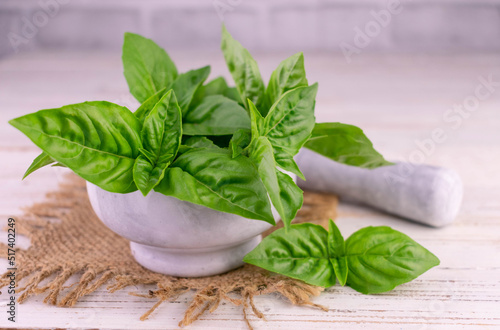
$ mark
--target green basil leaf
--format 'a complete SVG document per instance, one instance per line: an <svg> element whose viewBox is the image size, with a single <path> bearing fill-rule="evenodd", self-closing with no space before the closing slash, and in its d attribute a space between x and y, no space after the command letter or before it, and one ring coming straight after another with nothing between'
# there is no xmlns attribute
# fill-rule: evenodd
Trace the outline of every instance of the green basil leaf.
<svg viewBox="0 0 500 330"><path fill-rule="evenodd" d="M55 160L53 159L48 155L44 152L43 152L38 156L37 156L29 167L26 171L22 179L24 179L29 175L35 171L43 167L51 164L55 162Z"/></svg>
<svg viewBox="0 0 500 330"><path fill-rule="evenodd" d="M274 147L275 157L276 162L279 166L279 167L285 170L295 174L303 180L305 181L305 177L291 155L289 154L281 148L276 146Z"/></svg>
<svg viewBox="0 0 500 330"><path fill-rule="evenodd" d="M346 241L346 254L349 269L348 273L347 284L354 289L364 294L379 293L391 290L398 285L411 281L431 268L440 264L437 257L409 237L402 233L385 226L378 227L366 227L352 234Z"/></svg>
<svg viewBox="0 0 500 330"><path fill-rule="evenodd" d="M227 90L229 88L227 84L225 79L222 77L217 77L209 82L205 85L203 87L204 93L204 97L215 95L224 95L224 94Z"/></svg>
<svg viewBox="0 0 500 330"><path fill-rule="evenodd" d="M252 141L249 157L256 163L259 175L267 191L274 206L278 212L286 228L289 227L292 219L288 218L281 200L281 192L276 171L276 164L274 158L272 145L266 137L259 137Z"/></svg>
<svg viewBox="0 0 500 330"><path fill-rule="evenodd" d="M335 223L330 219L329 222L329 228L328 243L329 255L332 257L336 257L345 256L345 243L344 239Z"/></svg>
<svg viewBox="0 0 500 330"><path fill-rule="evenodd" d="M138 118L141 123L143 123L145 118L146 118L154 107L160 100L164 95L166 92L166 88L162 88L161 90L152 95L145 101L144 101L134 113L134 115Z"/></svg>
<svg viewBox="0 0 500 330"><path fill-rule="evenodd" d="M212 95L204 98L196 108L190 110L185 116L183 122L183 126L184 134L189 135L232 135L239 129L250 129L250 119L244 108L243 108L236 102L221 95Z"/></svg>
<svg viewBox="0 0 500 330"><path fill-rule="evenodd" d="M290 227L291 222L302 205L303 199L303 192L295 183L292 178L276 169L276 163L274 159L272 145L266 137L259 137L253 141L251 145L249 157L256 163L259 175L266 188L272 202L279 214L286 228Z"/></svg>
<svg viewBox="0 0 500 330"><path fill-rule="evenodd" d="M241 105L244 106L244 104L238 91L236 87L228 87L228 88L224 93L223 95L237 102Z"/></svg>
<svg viewBox="0 0 500 330"><path fill-rule="evenodd" d="M156 155L152 152L143 148L139 148L139 150L140 154L146 158L152 164L154 164L156 161Z"/></svg>
<svg viewBox="0 0 500 330"><path fill-rule="evenodd" d="M229 147L229 143L232 137L232 135L220 135L216 136L205 136L209 139L216 145L221 148L227 148Z"/></svg>
<svg viewBox="0 0 500 330"><path fill-rule="evenodd" d="M174 159L177 154L181 142L182 132L182 115L181 110L176 100L174 92L170 90L160 100L151 111L144 121L141 135L144 148L140 150L141 154L135 161L133 177L136 184L145 197L162 179L166 169Z"/></svg>
<svg viewBox="0 0 500 330"><path fill-rule="evenodd" d="M307 223L292 225L287 232L284 228L277 230L268 236L252 251L245 256L243 261L271 271L304 281L310 284L325 287L329 287L335 284L335 276L329 260L327 242L328 233L324 228L318 225Z"/></svg>
<svg viewBox="0 0 500 330"><path fill-rule="evenodd" d="M273 204L280 215L285 227L289 228L291 222L302 205L303 201L303 192L295 183L292 178L285 174L277 171L274 151L273 147L268 138L264 136L260 136L263 130L264 120L252 101L248 100L250 109L251 119L251 132L252 136L249 151L249 157L256 163L259 174L269 194Z"/></svg>
<svg viewBox="0 0 500 330"><path fill-rule="evenodd" d="M289 91L283 94L277 102L272 106L264 120L262 135L268 137L274 149L275 157L278 166L299 176L304 177L293 160L293 158L307 141L314 127L315 120L314 113L315 99L317 91L317 84L307 87L300 87Z"/></svg>
<svg viewBox="0 0 500 330"><path fill-rule="evenodd" d="M374 149L372 143L365 135L361 129L355 126L339 123L317 123L314 128L311 138L307 142L305 146L309 149L340 163L366 168L374 168L387 165L392 165L393 163L386 161L381 154Z"/></svg>
<svg viewBox="0 0 500 330"><path fill-rule="evenodd" d="M141 142L139 134L141 127L139 120L127 108L108 102L98 101L69 105L55 109L43 110L11 120L10 124L17 128L27 136L50 157L67 167L86 180L110 192L126 193L136 190L133 180L132 168L141 147Z"/></svg>
<svg viewBox="0 0 500 330"><path fill-rule="evenodd" d="M257 63L243 46L231 36L223 25L221 47L229 70L235 82L239 95L244 102L245 108L249 109L246 99L250 99L258 108L264 101L265 93L265 89Z"/></svg>
<svg viewBox="0 0 500 330"><path fill-rule="evenodd" d="M130 33L125 33L122 56L125 77L131 93L141 104L151 96L164 88L168 88L174 81L177 77L177 68L167 53L153 41L136 34Z"/></svg>
<svg viewBox="0 0 500 330"><path fill-rule="evenodd" d="M247 218L267 221L271 224L275 224L269 199L267 193L254 165L251 160L243 156L232 158L228 149L202 148L189 151L179 156L176 160L167 170L164 178L155 189L155 191L187 201L214 209L219 211L236 214Z"/></svg>
<svg viewBox="0 0 500 330"><path fill-rule="evenodd" d="M60 163L56 163L50 166L53 167L61 167L68 168L66 166Z"/></svg>
<svg viewBox="0 0 500 330"><path fill-rule="evenodd" d="M218 146L214 144L211 140L205 137L197 136L193 136L184 141L182 145L180 146L179 153L184 153L190 150L197 148L219 148Z"/></svg>
<svg viewBox="0 0 500 330"><path fill-rule="evenodd" d="M232 153L232 157L234 158L238 156L242 153L244 148L245 148L250 144L251 138L251 134L250 130L246 129L238 129L233 135L229 143L229 149L230 149Z"/></svg>
<svg viewBox="0 0 500 330"><path fill-rule="evenodd" d="M276 169L276 173L278 178L278 182L280 187L280 196L284 209L285 214L284 217L286 219L290 219L290 223L294 219L298 211L302 207L303 201L303 192L297 185L293 179L287 174L280 171Z"/></svg>
<svg viewBox="0 0 500 330"><path fill-rule="evenodd" d="M222 95L232 100L237 102L242 105L243 105L241 98L238 93L237 89L234 87L228 87L226 81L223 77L219 77L204 85L204 97L215 95Z"/></svg>
<svg viewBox="0 0 500 330"><path fill-rule="evenodd" d="M210 73L210 66L206 66L199 69L189 71L185 73L179 75L172 85L172 88L174 91L183 114L184 115L186 114L192 101L195 94L198 89L203 83L207 78Z"/></svg>
<svg viewBox="0 0 500 330"><path fill-rule="evenodd" d="M347 259L345 256L345 243L344 239L335 223L330 219L329 222L328 247L329 251L330 261L333 267L335 274L339 281L342 286L346 284L348 273L348 266Z"/></svg>
<svg viewBox="0 0 500 330"><path fill-rule="evenodd" d="M268 109L286 92L295 88L308 86L304 65L304 58L303 53L298 53L282 61L275 71L271 75L266 91L267 109Z"/></svg>
<svg viewBox="0 0 500 330"><path fill-rule="evenodd" d="M257 109L253 102L250 100L248 100L250 117L251 121L251 132L252 140L253 140L263 135L264 126L264 119L261 114Z"/></svg>
<svg viewBox="0 0 500 330"><path fill-rule="evenodd" d="M217 95L221 95L239 103L239 104L243 106L243 103L235 87L228 87L226 80L222 77L218 77L201 86L200 86L196 92L194 96L190 107L196 107L200 103L203 98L210 96Z"/></svg>

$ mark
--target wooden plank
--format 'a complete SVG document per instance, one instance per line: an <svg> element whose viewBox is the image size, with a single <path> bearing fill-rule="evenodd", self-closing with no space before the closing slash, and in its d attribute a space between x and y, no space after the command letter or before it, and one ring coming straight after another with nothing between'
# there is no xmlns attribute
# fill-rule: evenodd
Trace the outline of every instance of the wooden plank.
<svg viewBox="0 0 500 330"><path fill-rule="evenodd" d="M493 93L464 123L461 128L454 130L442 118L445 111L474 92L478 75L500 74L500 57L491 55L429 58L403 55L394 57L368 56L351 65L346 65L342 58L314 54L306 57L310 81L320 81L317 109L317 119L348 122L363 127L378 149L393 159L405 159L416 148L414 140L426 139L435 127L443 127L450 137L425 159L427 163L455 168L462 177L466 189L462 209L454 225L440 229L426 227L357 205L340 203L338 225L345 236L367 225L388 225L404 232L434 252L441 260L441 265L412 282L380 295L362 295L349 288L335 286L316 298L314 302L330 307L328 312L292 306L284 298L263 296L256 299L256 304L266 315L267 323L251 315L250 319L256 328L289 329L361 328L376 329L401 329L500 328L500 240L498 234L500 230L500 138L499 123L500 92ZM26 168L39 151L25 138L6 123L8 119L39 109L96 99L113 100L122 104L134 104L128 95L117 54L55 54L36 53L4 60L0 65L0 156L2 160L0 211L1 219L20 214L23 206L42 200L45 193L56 188L64 173L63 169L46 168L37 172L24 181L19 181ZM189 295L164 304L144 323L138 319L155 301L128 295L132 291L146 292L151 287L138 285L109 295L103 288L85 297L73 308L59 308L43 304L43 295L35 297L18 307L17 327L34 328L168 329L177 327L189 300ZM225 304L213 313L205 315L189 328L196 329L246 328L240 307ZM185 58L178 56L180 68L189 68L191 59L197 65L212 60L214 73L227 73L220 58L189 54ZM283 55L258 56L266 78ZM0 327L12 326L1 313ZM4 309L7 296L0 295L0 310ZM5 240L5 233L0 231L0 239Z"/></svg>

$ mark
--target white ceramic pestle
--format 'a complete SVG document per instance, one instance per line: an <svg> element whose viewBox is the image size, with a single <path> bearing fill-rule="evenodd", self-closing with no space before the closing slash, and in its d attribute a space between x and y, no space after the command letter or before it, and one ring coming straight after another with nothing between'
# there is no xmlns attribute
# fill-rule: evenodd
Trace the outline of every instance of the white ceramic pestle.
<svg viewBox="0 0 500 330"><path fill-rule="evenodd" d="M303 147L295 159L307 181L298 180L298 185L304 189L333 193L337 195L342 199L347 199L366 204L392 214L428 225L436 227L444 226L453 222L458 213L461 203L463 192L463 186L459 176L454 170L426 165L418 165L406 163L399 163L374 169L365 169L338 163L326 157Z"/></svg>

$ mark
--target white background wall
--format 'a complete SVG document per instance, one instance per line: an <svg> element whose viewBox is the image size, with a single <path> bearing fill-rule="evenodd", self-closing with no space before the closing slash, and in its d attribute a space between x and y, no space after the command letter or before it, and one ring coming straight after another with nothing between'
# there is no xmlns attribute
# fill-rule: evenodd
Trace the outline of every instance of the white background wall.
<svg viewBox="0 0 500 330"><path fill-rule="evenodd" d="M123 32L128 31L139 33L150 37L168 49L213 51L219 48L221 21L224 20L231 32L250 50L267 52L282 51L316 51L339 52L356 49L365 51L384 52L488 52L500 50L500 0L278 0L63 0L0 0L0 56L38 49L64 50L71 49L92 49L115 50L121 48ZM380 14L381 10L390 16ZM380 23L375 19L378 13ZM368 37L359 35L367 33Z"/></svg>

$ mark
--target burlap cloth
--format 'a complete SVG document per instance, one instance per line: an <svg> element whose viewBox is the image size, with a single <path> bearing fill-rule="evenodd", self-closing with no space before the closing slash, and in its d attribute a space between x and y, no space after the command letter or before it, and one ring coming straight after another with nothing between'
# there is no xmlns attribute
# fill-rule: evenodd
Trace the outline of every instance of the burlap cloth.
<svg viewBox="0 0 500 330"><path fill-rule="evenodd" d="M265 318L252 301L254 296L275 293L287 298L292 304L326 308L311 302L310 297L319 295L323 289L303 282L272 273L251 265L247 265L221 275L201 278L181 278L158 274L148 270L136 263L130 251L129 242L105 227L93 212L88 199L84 181L71 174L57 192L49 193L45 202L36 204L26 209L23 217L16 217L16 233L28 236L31 241L31 246L25 250L18 249L16 253L17 269L17 282L23 286L19 288L19 303L26 301L31 295L46 294L43 302L63 307L74 306L80 297L90 294L101 286L107 284L107 290L111 293L131 285L146 284L154 284L158 289L132 294L156 299L150 310L139 318L145 321L161 303L178 298L183 293L193 290L195 293L178 326L187 326L207 311L214 312L223 300L242 307L245 320L251 329L246 315L250 310L260 318ZM332 195L304 192L304 205L293 223L312 222L327 226L327 221L336 217L337 198ZM5 287L9 281L5 273L0 280L0 288ZM78 281L70 286L65 283L76 273L78 277ZM7 251L6 246L0 246L0 251Z"/></svg>

